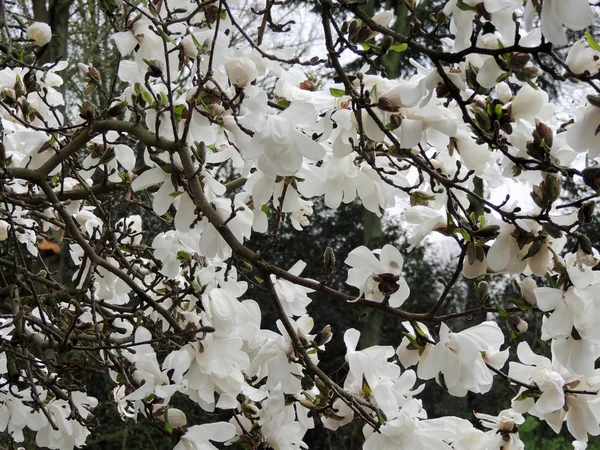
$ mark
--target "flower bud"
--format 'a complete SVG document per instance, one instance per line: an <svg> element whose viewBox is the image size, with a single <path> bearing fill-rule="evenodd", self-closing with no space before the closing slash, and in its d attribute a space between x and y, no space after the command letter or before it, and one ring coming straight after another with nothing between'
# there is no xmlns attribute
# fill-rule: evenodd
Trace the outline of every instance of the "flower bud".
<svg viewBox="0 0 600 450"><path fill-rule="evenodd" d="M52 38L52 32L51 28L48 24L41 22L35 22L27 28L26 34L27 38L32 39L37 46L43 46L49 43Z"/></svg>
<svg viewBox="0 0 600 450"><path fill-rule="evenodd" d="M530 55L526 53L515 53L511 58L509 63L508 66L511 70L518 70L523 69L526 65L531 59Z"/></svg>
<svg viewBox="0 0 600 450"><path fill-rule="evenodd" d="M439 10L436 15L435 17L435 21L438 26L440 26L444 24L447 18L446 15L443 11L444 10Z"/></svg>
<svg viewBox="0 0 600 450"><path fill-rule="evenodd" d="M534 137L538 136L541 142L542 139L547 148L551 148L553 143L553 133L552 129L538 119L536 119L536 129Z"/></svg>
<svg viewBox="0 0 600 450"><path fill-rule="evenodd" d="M580 225L592 223L595 206L595 202L591 201L583 204L583 206L579 209L578 213L578 217Z"/></svg>
<svg viewBox="0 0 600 450"><path fill-rule="evenodd" d="M225 64L226 73L231 83L238 88L244 88L258 77L258 70L254 62L248 58L240 58L238 59L231 59Z"/></svg>
<svg viewBox="0 0 600 450"><path fill-rule="evenodd" d="M331 325L326 325L316 336L314 340L315 344L320 347L320 346L324 345L330 341L332 337Z"/></svg>
<svg viewBox="0 0 600 450"><path fill-rule="evenodd" d="M516 328L519 333L523 333L527 331L528 329L528 323L522 319L519 319L519 322L516 324Z"/></svg>
<svg viewBox="0 0 600 450"><path fill-rule="evenodd" d="M175 408L168 408L162 413L155 418L157 419L166 422L174 428L181 428L187 424L187 419L185 413L179 409Z"/></svg>
<svg viewBox="0 0 600 450"><path fill-rule="evenodd" d="M582 177L585 184L597 192L600 187L600 168L596 167L588 167L581 172Z"/></svg>
<svg viewBox="0 0 600 450"><path fill-rule="evenodd" d="M537 287L536 281L531 277L527 277L522 280L520 287L521 294L526 301L532 306L535 306L537 301L535 296L534 291Z"/></svg>
<svg viewBox="0 0 600 450"><path fill-rule="evenodd" d="M243 414L247 417L251 417L255 416L260 412L259 408L255 405L251 403L242 403L241 408Z"/></svg>
<svg viewBox="0 0 600 450"><path fill-rule="evenodd" d="M158 78L162 76L163 72L160 61L156 60L148 61L150 60L144 60L145 62L148 66L147 72L150 77Z"/></svg>
<svg viewBox="0 0 600 450"><path fill-rule="evenodd" d="M325 250L324 255L324 265L326 278L329 280L334 272L336 262L335 255L332 248L328 246Z"/></svg>
<svg viewBox="0 0 600 450"><path fill-rule="evenodd" d="M478 285L479 297L480 300L483 304L489 297L489 285L490 284L485 281L481 281Z"/></svg>
<svg viewBox="0 0 600 450"><path fill-rule="evenodd" d="M528 324L521 318L516 314L510 314L507 318L507 324L508 328L514 332L521 333L525 332L528 328Z"/></svg>

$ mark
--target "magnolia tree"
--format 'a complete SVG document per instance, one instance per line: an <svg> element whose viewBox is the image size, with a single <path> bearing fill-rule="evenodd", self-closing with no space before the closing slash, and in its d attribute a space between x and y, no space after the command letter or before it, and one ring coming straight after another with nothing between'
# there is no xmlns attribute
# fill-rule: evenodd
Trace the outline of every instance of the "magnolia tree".
<svg viewBox="0 0 600 450"><path fill-rule="evenodd" d="M286 2L271 1L253 10L259 22L258 32L245 30L233 0L163 0L138 3L126 0L103 2L119 61L114 78L81 60L78 67L86 82L78 105L64 105L60 73L68 63L58 60L41 66L36 60L54 36L47 23L28 23L2 9L2 69L0 73L0 229L2 277L0 327L0 429L18 443L30 432L39 446L57 449L81 447L92 432L102 432L94 413L99 402L111 401L125 421L145 417L174 440L176 450L241 445L245 448L300 449L307 430L317 426L335 430L355 421L362 425L365 449L500 450L524 448L517 430L527 413L543 420L557 433L566 426L577 449L585 449L588 437L600 434L600 372L594 368L600 352L600 272L592 271L600 256L579 228L591 221L600 181L600 168L584 167L600 153L600 47L586 30L595 13L589 0L451 0L425 25L412 13L409 36L394 31L392 13L366 14L355 1L318 0L312 5L324 50L310 60L269 45L269 34L286 32L292 25L277 20ZM310 225L312 200L321 197L332 210L355 200L378 216L405 198L410 248L401 251L390 242L377 251L361 246L342 256L325 249L322 281L302 277L305 262L282 268L270 262L283 221L299 230ZM456 247L455 269L432 309L403 309L411 288L403 277L403 255L436 230ZM396 345L361 348L358 330L315 329L306 308L317 290L330 300L383 311L404 330ZM452 396L487 393L501 379L515 386L510 410L475 412L481 427L458 417L428 418L418 393L437 382ZM543 76L587 94L562 121L538 80ZM332 338L345 340L348 375L337 383L320 368L319 356ZM406 50L421 56L410 79L387 79L378 58L387 52ZM493 303L485 279L500 273L520 280L522 298L510 306ZM464 311L448 310L447 297L463 278L474 281L480 306ZM202 409L230 419L214 423L188 423L184 412L170 406L173 396L186 396ZM539 355L514 335L527 329L525 314L541 318L540 338L549 343L552 355ZM61 245L76 268L72 279L45 266L39 249ZM105 373L113 386L111 398L95 398L85 390L88 371ZM278 319L276 324L261 324L261 306L247 294L249 283L268 294ZM588 185L588 197L563 201L560 188L566 181ZM336 267L347 271L347 291L334 290L327 281ZM163 233L144 229L140 208L163 221ZM267 245L256 249L248 243L254 233L268 234ZM457 330L456 318L478 318L475 326ZM354 57L364 65L358 72L344 69ZM488 195L510 184L506 197ZM500 316L509 326L504 331L496 324ZM517 200L527 190L534 201ZM406 1L410 13L417 2Z"/></svg>

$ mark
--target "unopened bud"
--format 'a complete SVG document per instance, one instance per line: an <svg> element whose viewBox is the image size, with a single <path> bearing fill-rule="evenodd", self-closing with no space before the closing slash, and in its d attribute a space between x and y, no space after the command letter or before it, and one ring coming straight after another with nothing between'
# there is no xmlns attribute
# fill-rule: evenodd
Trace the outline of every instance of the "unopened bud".
<svg viewBox="0 0 600 450"><path fill-rule="evenodd" d="M579 209L578 213L578 217L580 225L592 223L595 206L595 202L591 201L583 204L583 206Z"/></svg>
<svg viewBox="0 0 600 450"><path fill-rule="evenodd" d="M299 402L304 408L309 409L313 409L315 408L315 404L309 400L305 399L300 399Z"/></svg>
<svg viewBox="0 0 600 450"><path fill-rule="evenodd" d="M311 390L314 386L314 382L310 376L304 376L301 380L301 386L303 390L307 391Z"/></svg>
<svg viewBox="0 0 600 450"><path fill-rule="evenodd" d="M241 408L243 414L247 417L251 417L256 416L259 412L260 411L258 407L251 403L242 403Z"/></svg>
<svg viewBox="0 0 600 450"><path fill-rule="evenodd" d="M351 21L348 27L348 32L350 36L351 36L357 33L360 26L359 22L356 19Z"/></svg>
<svg viewBox="0 0 600 450"><path fill-rule="evenodd" d="M528 303L532 306L535 306L537 302L535 296L534 291L537 287L536 281L531 277L527 277L522 280L520 287L521 294L526 301Z"/></svg>
<svg viewBox="0 0 600 450"><path fill-rule="evenodd" d="M545 205L545 201L544 194L542 188L538 185L533 185L532 190L530 194L535 203L538 207L543 208Z"/></svg>
<svg viewBox="0 0 600 450"><path fill-rule="evenodd" d="M536 132L540 139L544 141L545 145L549 148L551 148L553 143L553 133L552 129L542 122L536 119Z"/></svg>
<svg viewBox="0 0 600 450"><path fill-rule="evenodd" d="M239 265L239 267L242 271L246 272L250 272L254 269L253 268L252 264L245 260L243 260Z"/></svg>
<svg viewBox="0 0 600 450"><path fill-rule="evenodd" d="M150 77L152 77L157 78L162 76L163 72L160 66L160 61L156 60L148 61L150 60L145 60L145 61L148 66L147 72Z"/></svg>
<svg viewBox="0 0 600 450"><path fill-rule="evenodd" d="M517 53L512 56L508 65L508 67L512 70L522 70L531 59L530 55L526 53Z"/></svg>
<svg viewBox="0 0 600 450"><path fill-rule="evenodd" d="M484 238L493 238L497 235L500 228L498 225L488 225L483 228L476 231L474 233L477 237Z"/></svg>
<svg viewBox="0 0 600 450"><path fill-rule="evenodd" d="M600 168L596 167L588 167L581 172L582 177L585 184L593 189L597 192L600 187Z"/></svg>
<svg viewBox="0 0 600 450"><path fill-rule="evenodd" d="M332 337L331 325L327 325L317 334L314 340L315 344L320 347L320 346L324 345L330 341Z"/></svg>
<svg viewBox="0 0 600 450"><path fill-rule="evenodd" d="M545 194L547 199L549 203L553 203L560 195L562 188L558 177L552 174L548 174L545 178L545 181L543 182Z"/></svg>
<svg viewBox="0 0 600 450"><path fill-rule="evenodd" d="M304 331L302 328L298 328L296 333L298 338L300 342L304 347L308 347L310 344Z"/></svg>
<svg viewBox="0 0 600 450"><path fill-rule="evenodd" d="M323 396L328 398L330 396L331 392L331 391L320 378L316 377L315 380L315 385L319 391Z"/></svg>
<svg viewBox="0 0 600 450"><path fill-rule="evenodd" d="M519 319L519 321L516 325L515 327L518 332L521 333L525 333L528 329L528 323L522 319Z"/></svg>
<svg viewBox="0 0 600 450"><path fill-rule="evenodd" d="M181 428L187 424L187 419L185 413L179 409L175 408L169 408L155 418L157 419L166 422L174 428Z"/></svg>
<svg viewBox="0 0 600 450"><path fill-rule="evenodd" d="M489 297L489 286L488 282L484 281L482 281L478 284L479 298L482 303L486 301Z"/></svg>
<svg viewBox="0 0 600 450"><path fill-rule="evenodd" d="M579 235L577 241L579 250L581 250L584 254L589 255L593 255L593 248L590 240L587 236L583 235Z"/></svg>
<svg viewBox="0 0 600 450"><path fill-rule="evenodd" d="M380 47L380 54L385 55L388 51L394 42L394 39L390 36L385 36L382 41Z"/></svg>
<svg viewBox="0 0 600 450"><path fill-rule="evenodd" d="M122 114L126 109L128 104L126 101L122 101L112 106L108 109L107 114L110 117L116 117Z"/></svg>
<svg viewBox="0 0 600 450"><path fill-rule="evenodd" d="M442 11L444 10L439 10L441 11L438 11L435 17L435 21L438 26L440 26L444 24L447 18L446 14Z"/></svg>
<svg viewBox="0 0 600 450"><path fill-rule="evenodd" d="M329 280L334 272L335 268L336 261L334 252L332 248L328 246L325 250L324 255L324 264L326 279Z"/></svg>
<svg viewBox="0 0 600 450"><path fill-rule="evenodd" d="M534 78L540 75L541 73L540 69L534 66L527 66L522 69L515 74L517 74L517 78L522 79L529 79Z"/></svg>

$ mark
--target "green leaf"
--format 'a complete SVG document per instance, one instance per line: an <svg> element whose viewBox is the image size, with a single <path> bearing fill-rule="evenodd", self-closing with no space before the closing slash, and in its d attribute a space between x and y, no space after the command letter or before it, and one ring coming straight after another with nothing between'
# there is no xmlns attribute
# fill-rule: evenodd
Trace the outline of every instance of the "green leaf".
<svg viewBox="0 0 600 450"><path fill-rule="evenodd" d="M185 109L185 105L179 104L181 105L176 105L173 109L173 111L175 115L180 117Z"/></svg>
<svg viewBox="0 0 600 450"><path fill-rule="evenodd" d="M520 298L512 297L514 298L510 298L510 301L516 305L517 307L523 311L531 311L532 309L531 305L524 300L525 299Z"/></svg>
<svg viewBox="0 0 600 450"><path fill-rule="evenodd" d="M177 192L170 193L169 196L173 198L176 198L184 193L184 191L175 191Z"/></svg>
<svg viewBox="0 0 600 450"><path fill-rule="evenodd" d="M527 78L524 80L535 90L539 90L539 88L531 79Z"/></svg>
<svg viewBox="0 0 600 450"><path fill-rule="evenodd" d="M153 98L149 92L144 90L141 95L142 95L143 100L149 105L151 105L154 103L154 99Z"/></svg>
<svg viewBox="0 0 600 450"><path fill-rule="evenodd" d="M362 387L362 392L367 396L369 396L372 392L372 390L369 385L364 375L363 374Z"/></svg>
<svg viewBox="0 0 600 450"><path fill-rule="evenodd" d="M408 44L406 43L398 43L392 45L389 50L392 51L398 52L400 53L406 51L408 48Z"/></svg>
<svg viewBox="0 0 600 450"><path fill-rule="evenodd" d="M363 43L360 44L363 48L366 52L367 51L371 49L371 45L368 44L363 42Z"/></svg>
<svg viewBox="0 0 600 450"><path fill-rule="evenodd" d="M468 232L461 228L456 229L462 236L465 241L469 242L471 239L469 234L468 233Z"/></svg>
<svg viewBox="0 0 600 450"><path fill-rule="evenodd" d="M177 254L177 259L182 260L186 260L188 261L192 259L192 256L188 253L184 251L178 251Z"/></svg>
<svg viewBox="0 0 600 450"><path fill-rule="evenodd" d="M499 76L496 80L497 83L499 83L509 78L511 74L511 72L505 72Z"/></svg>
<svg viewBox="0 0 600 450"><path fill-rule="evenodd" d="M277 101L277 105L283 108L287 108L289 107L291 103L289 100L285 99L281 99Z"/></svg>
<svg viewBox="0 0 600 450"><path fill-rule="evenodd" d="M462 0L458 0L457 5L456 5L460 10L465 11L476 11L475 8L467 4Z"/></svg>
<svg viewBox="0 0 600 450"><path fill-rule="evenodd" d="M496 306L497 310L501 317L506 318L508 317L508 314L505 309L504 309L498 304L496 304Z"/></svg>
<svg viewBox="0 0 600 450"><path fill-rule="evenodd" d="M342 89L330 88L330 94L334 97L341 97L345 95L345 91Z"/></svg>
<svg viewBox="0 0 600 450"><path fill-rule="evenodd" d="M271 212L269 207L268 204L264 204L261 208L261 212L262 211L270 218L271 216Z"/></svg>
<svg viewBox="0 0 600 450"><path fill-rule="evenodd" d="M591 48L596 51L599 51L600 53L600 45L598 44L590 33L586 31L585 34L586 39L589 46Z"/></svg>

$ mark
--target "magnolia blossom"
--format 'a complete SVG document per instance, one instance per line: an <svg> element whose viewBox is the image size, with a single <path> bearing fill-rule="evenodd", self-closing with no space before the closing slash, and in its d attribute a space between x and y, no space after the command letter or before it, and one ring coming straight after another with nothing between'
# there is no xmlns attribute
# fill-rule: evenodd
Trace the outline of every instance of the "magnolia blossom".
<svg viewBox="0 0 600 450"><path fill-rule="evenodd" d="M547 40L557 45L567 45L568 41L563 26L575 30L581 30L587 27L592 23L594 14L589 4L588 0L572 0L567 2L559 0L544 0L541 12L541 25L542 33ZM532 22L535 9L535 1L529 0L526 5L525 15L526 23L530 29Z"/></svg>
<svg viewBox="0 0 600 450"><path fill-rule="evenodd" d="M174 448L174 450L218 450L210 441L221 442L225 442L234 437L236 432L235 427L231 424L222 422L190 426L187 431L182 437L179 442Z"/></svg>
<svg viewBox="0 0 600 450"><path fill-rule="evenodd" d="M226 72L232 84L239 88L244 88L251 82L255 80L258 75L258 71L254 62L248 58L240 58L236 59L233 59L227 62L225 66Z"/></svg>
<svg viewBox="0 0 600 450"><path fill-rule="evenodd" d="M524 443L520 440L518 433L518 425L524 424L525 419L521 414L509 409L501 411L497 417L485 414L478 413L474 413L483 426L490 429L486 434L489 438L485 448L490 449L515 450L525 450Z"/></svg>
<svg viewBox="0 0 600 450"><path fill-rule="evenodd" d="M491 389L493 381L493 373L486 367L486 363L499 370L505 363L508 357L508 350L499 351L504 341L504 337L498 325L494 322L487 321L458 333L452 333L446 324L441 324L439 342L433 346L429 352L424 352L419 362L417 373L419 377L425 380L443 376L443 383L451 394L457 396L465 396L469 390L478 393L485 393Z"/></svg>
<svg viewBox="0 0 600 450"><path fill-rule="evenodd" d="M591 48L588 44L586 40L582 39L573 44L570 49L565 62L569 68L575 73L582 74L586 72L592 75L596 74L600 69L600 51Z"/></svg>
<svg viewBox="0 0 600 450"><path fill-rule="evenodd" d="M561 375L553 369L551 361L547 358L534 354L531 350L528 343L522 341L517 348L517 354L522 364L511 362L509 366L509 377L515 380L535 386L543 393L535 402L535 413L540 414L544 414L552 412L562 408L565 402L565 395L563 389L565 381ZM514 403L519 405L519 411L531 411L534 406L533 398L529 397L522 401L517 397ZM525 402L528 406L520 405L521 402ZM521 392L525 391L525 388L521 388Z"/></svg>
<svg viewBox="0 0 600 450"><path fill-rule="evenodd" d="M52 38L52 32L51 28L48 24L41 22L34 22L27 28L26 32L26 36L34 41L37 46L43 46L49 43Z"/></svg>
<svg viewBox="0 0 600 450"><path fill-rule="evenodd" d="M361 246L353 250L344 262L352 267L348 272L348 278L346 283L359 289L359 297L364 294L366 299L382 303L386 299L391 307L400 307L408 297L410 293L410 289L401 274L404 261L399 251L394 246L387 244L382 249L371 252L366 246ZM380 255L379 260L375 257L375 253Z"/></svg>

